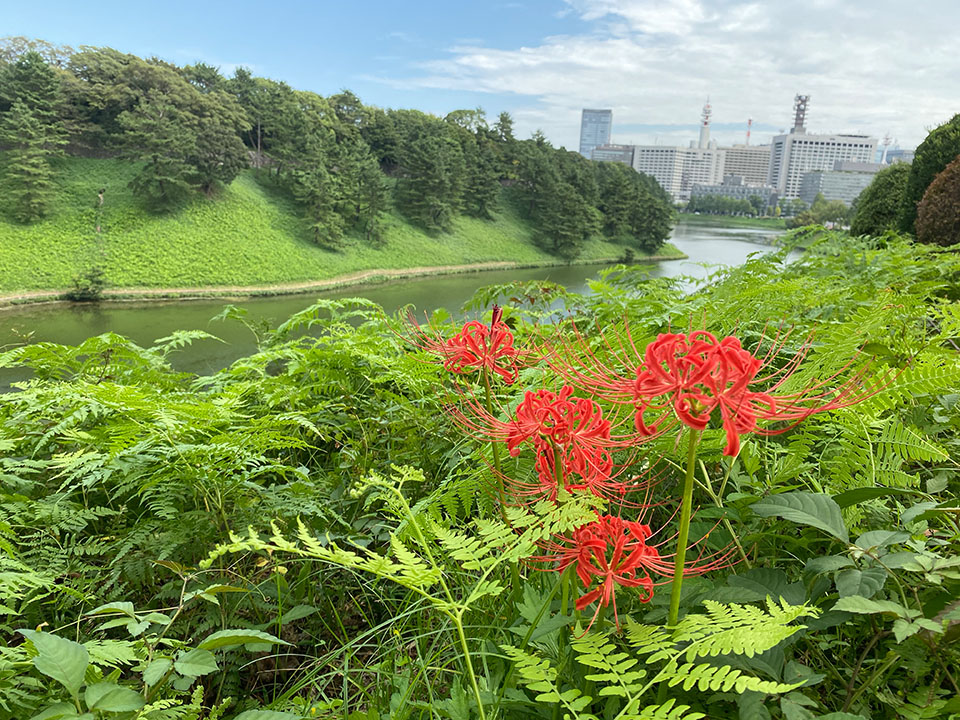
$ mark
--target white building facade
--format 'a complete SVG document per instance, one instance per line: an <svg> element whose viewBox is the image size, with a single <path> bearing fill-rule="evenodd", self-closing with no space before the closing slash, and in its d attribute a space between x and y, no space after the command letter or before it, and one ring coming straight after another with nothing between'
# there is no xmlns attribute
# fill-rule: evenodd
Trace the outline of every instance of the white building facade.
<svg viewBox="0 0 960 720"><path fill-rule="evenodd" d="M872 162L876 153L877 139L862 135L843 135L809 134L796 127L794 132L774 137L771 147L767 183L776 189L780 197L791 199L800 197L804 174L814 171L832 171L837 162Z"/></svg>
<svg viewBox="0 0 960 720"><path fill-rule="evenodd" d="M694 184L712 185L720 183L723 179L725 151L714 147L635 146L633 166L635 170L654 177L661 186L676 202L689 200Z"/></svg>
<svg viewBox="0 0 960 720"><path fill-rule="evenodd" d="M751 146L745 145L735 145L731 147L722 148L725 152L724 176L732 175L742 177L745 183L756 185L767 185L771 149L770 145Z"/></svg>

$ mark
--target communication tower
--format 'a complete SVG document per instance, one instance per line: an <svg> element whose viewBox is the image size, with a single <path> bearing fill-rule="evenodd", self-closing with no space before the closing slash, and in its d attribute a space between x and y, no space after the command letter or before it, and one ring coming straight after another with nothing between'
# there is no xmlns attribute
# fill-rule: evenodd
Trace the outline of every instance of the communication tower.
<svg viewBox="0 0 960 720"><path fill-rule="evenodd" d="M701 123L699 141L699 148L707 148L709 145L710 124L712 113L712 109L708 98L703 108L701 116Z"/></svg>
<svg viewBox="0 0 960 720"><path fill-rule="evenodd" d="M795 115L794 126L790 133L805 133L805 118L810 95L795 95L794 107Z"/></svg>
<svg viewBox="0 0 960 720"><path fill-rule="evenodd" d="M751 132L753 120L752 118L748 118L747 124L746 137L746 146L750 145Z"/></svg>

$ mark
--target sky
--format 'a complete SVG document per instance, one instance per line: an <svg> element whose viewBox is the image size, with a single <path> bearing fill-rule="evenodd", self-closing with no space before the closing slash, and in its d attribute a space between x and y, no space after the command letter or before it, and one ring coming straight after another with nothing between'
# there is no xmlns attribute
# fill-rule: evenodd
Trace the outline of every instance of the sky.
<svg viewBox="0 0 960 720"><path fill-rule="evenodd" d="M684 145L697 136L700 111L708 98L713 110L712 137L722 144L744 143L747 119L753 118L752 144L760 144L791 125L794 95L810 94L806 125L809 132L850 132L890 138L903 148L914 148L930 129L960 112L960 54L956 49L956 28L960 26L960 0L825 0L746 2L739 0L335 0L231 0L166 0L162 2L37 0L31 3L0 0L0 36L33 36L56 44L106 46L146 57L155 56L180 64L203 61L230 75L236 67L326 95L348 88L372 106L416 108L443 116L453 109L482 107L493 120L500 111L510 111L520 138L540 128L555 145L577 149L581 108L613 109L613 143Z"/></svg>

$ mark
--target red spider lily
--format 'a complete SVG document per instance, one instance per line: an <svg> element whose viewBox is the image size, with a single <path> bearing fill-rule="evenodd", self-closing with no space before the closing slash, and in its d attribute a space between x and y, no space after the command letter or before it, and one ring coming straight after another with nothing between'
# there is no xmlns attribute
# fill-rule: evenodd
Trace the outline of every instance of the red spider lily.
<svg viewBox="0 0 960 720"><path fill-rule="evenodd" d="M586 490L600 497L619 500L632 486L614 479L611 449L620 446L611 436L611 422L603 417L602 409L593 400L571 396L574 388L564 385L558 393L548 390L528 391L514 412L514 420L503 421L492 415L477 400L469 400L463 404L463 409L450 409L455 421L470 432L488 441L506 442L510 456L517 457L526 443L533 446L538 481L533 484L513 483L519 490L519 495L554 500L561 486L569 490Z"/></svg>
<svg viewBox="0 0 960 720"><path fill-rule="evenodd" d="M466 374L476 371L485 371L499 375L508 385L516 381L523 353L515 347L513 335L502 319L502 308L494 304L490 326L478 321L467 321L457 334L445 340L438 336L429 334L421 327L411 315L409 319L414 345L423 350L442 359L444 368L453 373Z"/></svg>
<svg viewBox="0 0 960 720"><path fill-rule="evenodd" d="M798 391L780 392L799 367L811 347L809 342L783 366L760 378L761 371L772 367L783 350L789 333L774 338L771 349L762 359L744 349L736 337L728 336L720 340L705 330L661 334L640 353L627 331L627 342L612 343L604 338L604 344L616 363L633 368L633 380L611 370L580 337L577 343L558 343L547 354L550 365L565 377L614 402L633 402L636 408L635 425L640 437L649 437L665 430L673 418L695 430L706 429L717 407L727 438L724 454L734 457L739 451L741 436L750 432L767 435L783 432L815 413L851 406L875 393L877 389L864 387L866 366L841 380L849 365L829 377L811 381ZM775 428L758 426L758 421L787 424ZM648 411L659 411L651 422L645 417Z"/></svg>
<svg viewBox="0 0 960 720"><path fill-rule="evenodd" d="M548 554L534 559L540 562L556 563L555 570L561 572L576 563L576 574L587 591L576 600L575 607L580 611L597 601L594 621L601 607L613 605L615 621L619 625L616 603L616 586L641 588L638 598L643 603L649 602L653 595L654 586L667 583L674 573L673 555L662 555L658 548L667 541L656 544L649 542L654 535L650 526L639 521L629 521L613 515L598 515L597 520L582 526L573 532L570 538L561 537L547 545ZM702 552L699 557L684 567L684 576L696 575L730 566L729 554L723 551L707 555Z"/></svg>

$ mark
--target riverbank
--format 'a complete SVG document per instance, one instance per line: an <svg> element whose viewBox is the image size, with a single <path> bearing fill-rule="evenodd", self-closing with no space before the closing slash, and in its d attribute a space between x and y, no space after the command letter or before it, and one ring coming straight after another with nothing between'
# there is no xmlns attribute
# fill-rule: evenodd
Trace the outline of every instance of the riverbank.
<svg viewBox="0 0 960 720"><path fill-rule="evenodd" d="M57 196L49 218L30 225L15 224L0 214L0 294L25 296L34 291L55 296L94 266L102 269L108 287L141 296L146 288L163 293L169 289L274 287L326 281L341 282L340 278L370 271L470 266L504 262L527 268L559 262L557 258L537 246L532 225L520 213L506 187L490 220L459 216L448 233L429 234L394 212L383 213L381 241L372 242L359 235L348 235L336 251L314 244L311 230L290 198L259 181L253 170L246 171L214 197L196 197L174 212L159 214L147 212L127 187L137 165L113 159L65 158L58 162ZM577 262L603 262L623 256L627 248L598 236L585 241ZM105 188L103 208L97 206L99 188Z"/></svg>
<svg viewBox="0 0 960 720"><path fill-rule="evenodd" d="M557 262L527 263L499 261L446 266L428 266L394 269L374 269L350 273L327 279L294 283L240 286L210 286L155 288L151 287L129 288L108 288L102 293L105 301L129 301L218 298L227 299L294 295L382 283L394 280L499 270L562 267L572 264ZM39 303L63 302L66 289L28 291L17 293L0 294L0 308ZM687 255L668 243L659 254L635 257L635 262L651 262L688 259ZM591 260L574 265L606 265L620 262L619 258L611 257Z"/></svg>

